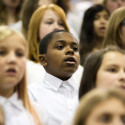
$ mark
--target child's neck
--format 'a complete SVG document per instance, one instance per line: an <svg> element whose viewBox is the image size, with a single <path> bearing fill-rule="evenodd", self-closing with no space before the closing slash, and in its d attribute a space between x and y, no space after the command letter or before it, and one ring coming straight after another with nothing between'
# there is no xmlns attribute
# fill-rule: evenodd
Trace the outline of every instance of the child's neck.
<svg viewBox="0 0 125 125"><path fill-rule="evenodd" d="M96 37L95 41L96 45L95 46L96 48L100 48L102 44L104 37Z"/></svg>
<svg viewBox="0 0 125 125"><path fill-rule="evenodd" d="M56 77L62 80L63 81L65 81L69 79L71 77L67 77L66 75L66 77L62 76L64 77L60 76L61 77L57 76L59 77L55 76Z"/></svg>
<svg viewBox="0 0 125 125"><path fill-rule="evenodd" d="M8 24L12 24L16 22L16 16L15 18L16 12L15 8L8 8L10 7L6 8L7 13L8 17Z"/></svg>
<svg viewBox="0 0 125 125"><path fill-rule="evenodd" d="M12 89L8 89L4 90L0 89L0 96L2 96L6 98L8 98L13 94L14 90Z"/></svg>
<svg viewBox="0 0 125 125"><path fill-rule="evenodd" d="M56 77L61 80L65 81L69 79L70 77L71 79L71 76L67 76L65 75L66 76L62 75L59 76L58 74L58 76L47 71L46 72L50 74L51 74L51 75Z"/></svg>

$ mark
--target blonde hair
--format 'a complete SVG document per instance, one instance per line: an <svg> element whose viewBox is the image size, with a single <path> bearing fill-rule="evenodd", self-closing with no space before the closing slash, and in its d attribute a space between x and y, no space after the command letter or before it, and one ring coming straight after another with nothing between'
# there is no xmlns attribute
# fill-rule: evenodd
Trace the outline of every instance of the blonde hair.
<svg viewBox="0 0 125 125"><path fill-rule="evenodd" d="M1 105L0 106L0 125L5 125L5 121L3 109Z"/></svg>
<svg viewBox="0 0 125 125"><path fill-rule="evenodd" d="M27 88L26 71L22 79L17 85L15 88L18 94L19 99L21 99L25 108L26 108L26 110L30 112L33 116L36 123L36 125L41 125L40 120L35 110L30 102L28 95ZM4 39L12 35L17 35L21 38L22 38L24 42L24 45L27 49L26 45L26 42L24 36L19 32L10 28L7 26L0 26L0 42Z"/></svg>
<svg viewBox="0 0 125 125"><path fill-rule="evenodd" d="M29 59L35 62L39 62L39 57L38 59L39 55L38 57L39 53L39 45L40 41L39 34L40 23L46 10L50 9L51 10L52 10L58 14L63 22L63 23L65 30L66 30L70 31L69 30L68 26L66 22L66 17L64 12L59 6L52 4L48 5L43 5L43 6L38 8L33 14L30 21L28 33L28 59Z"/></svg>
<svg viewBox="0 0 125 125"><path fill-rule="evenodd" d="M77 110L74 118L74 122L73 125L85 125L87 119L89 115L94 108L94 107L100 103L113 98L118 99L125 107L125 98L124 91L120 89L116 89L112 88L105 90L107 89L101 89L98 88L94 89L89 92L84 96L81 98L80 103L80 104Z"/></svg>
<svg viewBox="0 0 125 125"><path fill-rule="evenodd" d="M120 27L121 22L125 19L125 7L121 7L114 11L109 20L108 26L106 32L102 46L103 48L107 47L105 46L114 45L118 47L122 48L121 32L121 25Z"/></svg>
<svg viewBox="0 0 125 125"><path fill-rule="evenodd" d="M16 34L17 35L23 39L24 46L27 47L26 41L23 35L21 35L23 34L15 30L8 27L9 26L1 25L0 28L0 41L1 41L6 38L12 35Z"/></svg>

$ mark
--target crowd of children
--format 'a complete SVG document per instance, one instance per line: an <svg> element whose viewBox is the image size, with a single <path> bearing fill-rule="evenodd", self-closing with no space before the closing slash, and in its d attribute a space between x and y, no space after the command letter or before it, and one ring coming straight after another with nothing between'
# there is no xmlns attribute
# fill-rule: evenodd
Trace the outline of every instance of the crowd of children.
<svg viewBox="0 0 125 125"><path fill-rule="evenodd" d="M81 0L77 1L71 0L1 0L0 3L0 125L92 125L110 125L108 124L117 125L125 125L125 97L124 93L125 85L125 25L125 0Z"/></svg>

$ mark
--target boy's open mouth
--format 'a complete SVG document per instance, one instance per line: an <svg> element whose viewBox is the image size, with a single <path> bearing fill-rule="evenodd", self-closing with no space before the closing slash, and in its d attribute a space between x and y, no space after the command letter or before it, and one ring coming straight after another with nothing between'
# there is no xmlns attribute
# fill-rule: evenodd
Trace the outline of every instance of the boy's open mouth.
<svg viewBox="0 0 125 125"><path fill-rule="evenodd" d="M71 64L72 65L76 64L76 62L75 58L71 57L69 57L65 59L65 61L67 64Z"/></svg>

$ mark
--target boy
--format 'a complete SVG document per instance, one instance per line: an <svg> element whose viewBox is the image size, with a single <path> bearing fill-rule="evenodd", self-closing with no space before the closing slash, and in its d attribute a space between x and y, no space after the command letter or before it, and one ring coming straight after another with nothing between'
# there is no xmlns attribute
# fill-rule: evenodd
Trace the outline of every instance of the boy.
<svg viewBox="0 0 125 125"><path fill-rule="evenodd" d="M79 51L78 42L74 36L70 33L67 31L61 30L57 30L50 33L46 36L40 41L39 50L39 56L40 62L44 67L46 71L43 81L42 81L38 83L31 84L29 87L29 94L31 97L31 99L39 103L39 104L44 106L48 112L49 117L48 121L48 125L59 125L69 119L74 115L74 112L77 107L78 103L78 83L74 80L72 76L75 71L76 71L78 67L80 62Z"/></svg>

